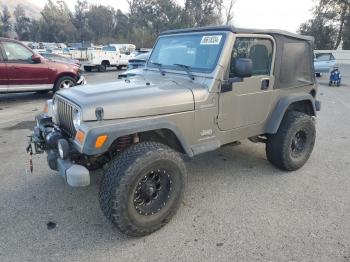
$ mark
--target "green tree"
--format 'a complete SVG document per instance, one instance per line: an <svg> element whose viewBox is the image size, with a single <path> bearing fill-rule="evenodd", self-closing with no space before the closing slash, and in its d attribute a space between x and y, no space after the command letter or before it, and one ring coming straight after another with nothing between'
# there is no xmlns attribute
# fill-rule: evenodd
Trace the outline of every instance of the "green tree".
<svg viewBox="0 0 350 262"><path fill-rule="evenodd" d="M223 0L186 0L185 3L185 10L184 8L186 22L191 26L199 26L214 25L221 24L221 17L223 5Z"/></svg>
<svg viewBox="0 0 350 262"><path fill-rule="evenodd" d="M75 6L75 11L73 16L71 20L78 32L78 40L81 41L88 40L91 36L88 26L88 19L87 14L89 9L88 4L86 0L77 0L77 2Z"/></svg>
<svg viewBox="0 0 350 262"><path fill-rule="evenodd" d="M348 15L345 22L343 34L343 49L346 50L350 50L350 15Z"/></svg>
<svg viewBox="0 0 350 262"><path fill-rule="evenodd" d="M347 19L350 14L350 0L318 0L313 13L313 18L305 23L301 25L300 30L302 32L308 33L314 36L316 40L316 42L320 42L318 46L326 46L330 49L336 49L341 45L342 39L346 39L347 36L345 34L350 30L346 29L347 23ZM321 41L326 41L323 45ZM333 45L330 47L331 42ZM326 38L328 33L328 39Z"/></svg>
<svg viewBox="0 0 350 262"><path fill-rule="evenodd" d="M41 25L40 21L36 20L31 20L31 24L30 22L28 31L29 29L28 35L29 33L29 39L27 40L36 42L38 41L42 41L41 34Z"/></svg>
<svg viewBox="0 0 350 262"><path fill-rule="evenodd" d="M314 17L308 21L302 24L299 29L300 34L313 36L315 39L315 48L321 50L332 50L336 44L337 32L337 28L331 23L327 17L325 17L323 13L322 14L318 8L314 12Z"/></svg>
<svg viewBox="0 0 350 262"><path fill-rule="evenodd" d="M166 30L171 29L182 27L183 21L183 9L173 0L129 0L129 4L130 12L129 19L131 27L131 34L130 39L132 42L136 42L140 43L143 47L149 47L153 45L154 41L159 33Z"/></svg>
<svg viewBox="0 0 350 262"><path fill-rule="evenodd" d="M74 41L77 35L77 31L71 21L72 14L66 4L63 0L58 0L55 4L52 0L48 0L48 1L41 13L42 17L39 22L40 33L40 37L42 41L55 42L63 42Z"/></svg>
<svg viewBox="0 0 350 262"><path fill-rule="evenodd" d="M338 31L336 41L334 48L335 49L336 49L340 46L343 36L346 19L350 13L350 0L320 0L320 4L319 4L323 11L326 17L327 17L336 24L338 25Z"/></svg>
<svg viewBox="0 0 350 262"><path fill-rule="evenodd" d="M9 37L12 30L11 17L11 15L9 11L7 6L4 6L2 12L1 16L2 30L2 36L7 37Z"/></svg>
<svg viewBox="0 0 350 262"><path fill-rule="evenodd" d="M115 15L115 34L116 38L119 42L123 42L125 43L129 41L129 32L130 34L129 25L129 17L120 10L118 9Z"/></svg>
<svg viewBox="0 0 350 262"><path fill-rule="evenodd" d="M95 42L102 43L109 42L115 37L114 33L116 24L115 17L115 12L114 8L100 5L91 5L89 10L87 13L88 23L89 27L93 34L93 39Z"/></svg>
<svg viewBox="0 0 350 262"><path fill-rule="evenodd" d="M25 41L29 40L29 36L30 36L29 32L30 26L30 19L26 16L24 8L20 5L17 5L17 6L15 9L13 14L15 19L14 30L15 31L17 35L19 40L25 40Z"/></svg>

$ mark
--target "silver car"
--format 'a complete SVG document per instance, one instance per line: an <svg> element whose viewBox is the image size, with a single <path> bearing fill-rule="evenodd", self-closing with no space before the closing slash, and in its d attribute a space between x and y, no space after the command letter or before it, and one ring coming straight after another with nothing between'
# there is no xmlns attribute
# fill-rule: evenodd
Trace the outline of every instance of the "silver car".
<svg viewBox="0 0 350 262"><path fill-rule="evenodd" d="M316 54L315 55L314 64L316 76L319 77L321 76L321 73L329 73L330 70L334 68L336 64L336 60L332 53L318 53Z"/></svg>

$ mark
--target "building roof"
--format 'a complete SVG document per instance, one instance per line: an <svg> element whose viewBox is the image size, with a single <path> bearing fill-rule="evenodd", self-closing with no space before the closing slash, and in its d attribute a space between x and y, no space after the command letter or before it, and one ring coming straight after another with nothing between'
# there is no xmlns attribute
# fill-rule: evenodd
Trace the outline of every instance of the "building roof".
<svg viewBox="0 0 350 262"><path fill-rule="evenodd" d="M207 26L209 27L205 27L191 28L183 29L169 30L161 33L161 35L176 34L195 32L216 31L229 31L233 33L259 34L277 35L281 35L294 38L299 39L310 41L314 41L314 38L310 36L301 35L281 30L267 29L251 29L237 28L233 26Z"/></svg>

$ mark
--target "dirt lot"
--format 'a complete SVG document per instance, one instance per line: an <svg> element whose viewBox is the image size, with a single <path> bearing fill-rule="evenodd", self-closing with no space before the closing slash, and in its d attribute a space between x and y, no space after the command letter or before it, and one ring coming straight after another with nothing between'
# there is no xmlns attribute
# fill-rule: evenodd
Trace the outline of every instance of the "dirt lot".
<svg viewBox="0 0 350 262"><path fill-rule="evenodd" d="M62 179L47 167L44 156L36 157L34 161L34 174L26 174L27 156L24 149L34 116L41 110L43 103L48 97L31 94L0 95L0 207L0 261L211 261L350 261L350 67L343 66L344 84L339 88L327 86L327 79L322 77L319 95L323 106L317 121L317 142L311 158L304 168L296 172L284 173L271 166L266 159L263 145L257 145L243 140L241 145L225 147L217 151L199 156L188 163L189 180L184 202L175 218L163 229L147 237L136 239L123 237L109 224L100 211L97 197L100 177L96 173L89 187L76 189L68 187ZM110 81L116 79L116 72L92 73L87 76L89 82Z"/></svg>

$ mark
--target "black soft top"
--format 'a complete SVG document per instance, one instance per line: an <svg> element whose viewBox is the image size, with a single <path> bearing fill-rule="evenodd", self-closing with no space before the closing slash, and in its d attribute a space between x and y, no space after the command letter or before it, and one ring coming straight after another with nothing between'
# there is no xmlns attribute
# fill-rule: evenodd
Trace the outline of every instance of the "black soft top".
<svg viewBox="0 0 350 262"><path fill-rule="evenodd" d="M309 41L313 42L314 38L310 36L301 35L281 30L267 29L262 29L264 30L258 29L251 29L237 28L233 26L210 26L206 27L190 28L184 29L168 30L161 33L160 35L176 34L187 33L196 32L217 31L229 31L233 33L258 34L276 35L280 35L289 37L297 39Z"/></svg>

